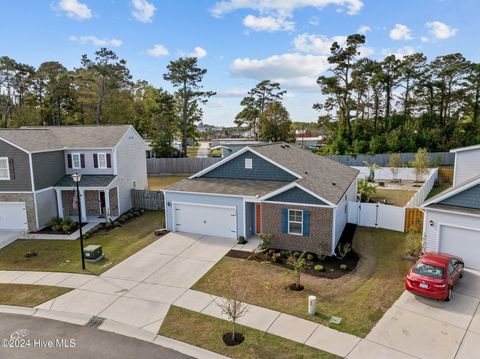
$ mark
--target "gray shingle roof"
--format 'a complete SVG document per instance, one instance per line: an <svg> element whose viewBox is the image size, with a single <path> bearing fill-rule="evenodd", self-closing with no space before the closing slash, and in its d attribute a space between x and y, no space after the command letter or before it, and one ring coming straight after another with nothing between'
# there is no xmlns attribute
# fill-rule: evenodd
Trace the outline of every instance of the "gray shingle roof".
<svg viewBox="0 0 480 359"><path fill-rule="evenodd" d="M286 185L286 182L271 181L249 180L214 178L197 178L193 179L186 179L171 185L164 189L166 191L176 191L202 193L224 194L228 195L251 196L262 196Z"/></svg>
<svg viewBox="0 0 480 359"><path fill-rule="evenodd" d="M453 186L434 196L425 202L432 203L436 203L436 202L439 198L444 196L444 195L457 190L462 187L464 187L471 183L476 181L480 179L480 175L474 177L455 186ZM425 206L428 207L429 205Z"/></svg>
<svg viewBox="0 0 480 359"><path fill-rule="evenodd" d="M80 183L79 182L80 187L107 187L115 179L116 175L82 175ZM59 180L53 187L76 187L76 183L72 179L71 175L66 175Z"/></svg>
<svg viewBox="0 0 480 359"><path fill-rule="evenodd" d="M294 172L304 178L297 181L300 185L313 192L325 199L335 204L339 203L343 196L357 176L359 171L350 167L303 149L296 146L282 143L275 143L266 145L252 146L253 150L267 157Z"/></svg>
<svg viewBox="0 0 480 359"><path fill-rule="evenodd" d="M44 127L27 127L16 129L0 129L0 138L12 143L25 150L31 152L45 151L59 149L84 149L107 148L113 148L120 140L130 127L129 125L110 125L106 126L66 126Z"/></svg>

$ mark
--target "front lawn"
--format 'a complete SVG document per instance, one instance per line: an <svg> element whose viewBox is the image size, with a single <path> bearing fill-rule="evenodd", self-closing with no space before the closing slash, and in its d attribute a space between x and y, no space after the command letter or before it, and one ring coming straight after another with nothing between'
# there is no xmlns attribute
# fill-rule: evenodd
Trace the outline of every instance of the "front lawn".
<svg viewBox="0 0 480 359"><path fill-rule="evenodd" d="M0 270L45 271L71 272L84 273L81 268L80 240L39 240L19 239L0 250ZM117 264L151 243L157 239L153 232L157 229L163 227L164 221L164 211L147 211L145 214L118 228L112 230L103 235L95 236L84 241L84 245L95 244L101 245L106 258L96 263L86 263L86 270L91 274L100 274ZM36 257L25 258L25 254L31 250L37 253Z"/></svg>
<svg viewBox="0 0 480 359"><path fill-rule="evenodd" d="M384 189L377 187L376 192L371 198L373 201L381 203L387 202L387 204L403 207L407 204L416 193L415 191L404 190L400 190Z"/></svg>
<svg viewBox="0 0 480 359"><path fill-rule="evenodd" d="M151 176L149 177L148 178L148 186L149 190L156 191L162 190L164 188L170 185L180 181L186 178L185 176Z"/></svg>
<svg viewBox="0 0 480 359"><path fill-rule="evenodd" d="M353 240L353 248L360 256L360 260L355 270L338 279L329 279L303 275L301 280L306 289L298 293L287 288L292 283L292 279L288 274L289 270L271 264L234 258L225 257L194 285L193 289L221 296L228 294L228 283L240 279L248 288L245 301L252 304L268 308L318 322L336 329L359 336L364 337L404 290L404 277L411 263L402 260L407 248L406 234L387 230L358 227ZM307 297L311 294L318 296L317 316L307 315ZM342 317L341 325L337 325L328 323L331 316Z"/></svg>
<svg viewBox="0 0 480 359"><path fill-rule="evenodd" d="M224 345L222 338L223 334L231 331L231 324L227 321L174 306L171 306L167 315L158 334L168 337L233 358L244 359L262 358L263 359L304 359L339 358L332 354L261 331L239 325L237 327L237 331L242 333L245 337L245 341L239 345L231 347Z"/></svg>
<svg viewBox="0 0 480 359"><path fill-rule="evenodd" d="M27 307L34 307L66 293L73 289L68 288L49 286L17 284L0 284L0 304L5 305L11 305Z"/></svg>

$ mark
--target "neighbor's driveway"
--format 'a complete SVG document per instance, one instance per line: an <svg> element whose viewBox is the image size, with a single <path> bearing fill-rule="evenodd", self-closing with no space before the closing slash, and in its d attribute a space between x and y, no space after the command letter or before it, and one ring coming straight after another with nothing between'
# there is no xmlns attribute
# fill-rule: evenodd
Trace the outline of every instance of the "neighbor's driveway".
<svg viewBox="0 0 480 359"><path fill-rule="evenodd" d="M9 230L5 230L1 229L0 232L0 249L8 245L20 237L21 237L22 231Z"/></svg>
<svg viewBox="0 0 480 359"><path fill-rule="evenodd" d="M39 308L74 313L82 313L107 318L155 333L157 332L171 305L181 296L236 244L234 240L223 238L182 233L170 233L146 247L100 276L89 281L72 291L39 306Z"/></svg>
<svg viewBox="0 0 480 359"><path fill-rule="evenodd" d="M449 302L439 302L415 296L406 291L387 312L368 335L354 350L348 357L356 359L361 358L386 357L390 359L427 358L452 358L463 359L480 357L480 272L476 271L466 270L462 279L454 290L453 299Z"/></svg>

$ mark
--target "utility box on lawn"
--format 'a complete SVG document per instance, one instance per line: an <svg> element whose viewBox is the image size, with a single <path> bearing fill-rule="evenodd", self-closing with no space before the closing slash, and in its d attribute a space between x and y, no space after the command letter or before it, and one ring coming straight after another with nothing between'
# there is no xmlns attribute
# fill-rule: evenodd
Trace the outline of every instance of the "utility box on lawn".
<svg viewBox="0 0 480 359"><path fill-rule="evenodd" d="M103 248L99 245L88 245L88 246L84 248L84 258L88 261L90 261L95 262L100 260L104 257L102 249Z"/></svg>

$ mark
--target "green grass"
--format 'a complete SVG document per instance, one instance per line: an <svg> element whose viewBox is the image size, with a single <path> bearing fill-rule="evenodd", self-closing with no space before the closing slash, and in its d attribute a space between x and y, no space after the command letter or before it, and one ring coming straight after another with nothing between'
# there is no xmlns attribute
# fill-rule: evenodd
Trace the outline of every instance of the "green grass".
<svg viewBox="0 0 480 359"><path fill-rule="evenodd" d="M301 292L293 292L287 288L293 281L290 275L290 270L269 264L235 258L225 257L194 285L193 289L221 296L227 295L229 283L239 281L248 288L244 302L268 308L320 323L351 334L364 337L400 295L404 289L404 277L411 263L402 260L407 248L406 237L404 233L378 229L358 227L353 242L353 248L361 257L356 269L350 273L338 279L329 279L303 275L301 280L306 289ZM306 298L311 294L317 296L317 316L311 316L306 313ZM339 326L328 322L331 316L340 316L343 320Z"/></svg>
<svg viewBox="0 0 480 359"><path fill-rule="evenodd" d="M170 185L180 181L186 178L185 176L150 176L152 177L148 177L148 186L149 190L155 191L160 190Z"/></svg>
<svg viewBox="0 0 480 359"><path fill-rule="evenodd" d="M18 270L51 271L84 273L81 268L80 242L77 240L73 241L63 240L37 240L19 239L0 250L0 270ZM95 236L84 241L85 245L97 244L102 246L106 258L96 263L86 263L86 271L91 274L100 274L151 243L157 239L153 232L164 225L164 211L148 211L143 215L121 227L112 230L103 235ZM25 258L25 254L30 251L34 251L38 253L37 257Z"/></svg>
<svg viewBox="0 0 480 359"><path fill-rule="evenodd" d="M199 146L194 147L192 146L188 146L187 149L187 154L188 158L193 158L197 157L198 151L199 150Z"/></svg>
<svg viewBox="0 0 480 359"><path fill-rule="evenodd" d="M383 203L384 200L387 200L388 204L397 206L404 207L416 193L415 191L402 190L398 190L384 189L377 187L376 192L371 198L373 200L377 202Z"/></svg>
<svg viewBox="0 0 480 359"><path fill-rule="evenodd" d="M446 190L452 186L452 183L444 182L445 183L438 184L434 186L426 198L426 200L427 200L433 197Z"/></svg>
<svg viewBox="0 0 480 359"><path fill-rule="evenodd" d="M252 359L256 358L269 359L304 359L339 358L332 354L261 331L239 325L236 330L245 336L245 341L241 344L233 347L229 347L224 344L222 339L223 335L231 330L231 324L227 321L184 309L172 305L160 329L159 334L197 346L235 359Z"/></svg>
<svg viewBox="0 0 480 359"><path fill-rule="evenodd" d="M0 284L0 304L5 305L11 305L27 307L34 307L50 300L71 291L73 289L68 288L49 286L17 284Z"/></svg>

